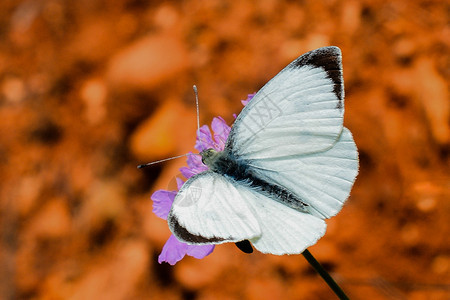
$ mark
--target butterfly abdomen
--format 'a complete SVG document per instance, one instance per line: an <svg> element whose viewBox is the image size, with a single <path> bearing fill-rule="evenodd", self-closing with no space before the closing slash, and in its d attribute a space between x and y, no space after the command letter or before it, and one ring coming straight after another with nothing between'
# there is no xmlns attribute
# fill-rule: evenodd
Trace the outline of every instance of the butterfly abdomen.
<svg viewBox="0 0 450 300"><path fill-rule="evenodd" d="M307 211L306 207L308 206L306 203L290 192L286 189L278 185L266 181L260 178L251 170L249 162L242 159L237 158L231 153L225 150L225 151L217 153L218 155L214 161L210 166L211 171L221 174L241 183L247 185L273 199L295 209L303 211Z"/></svg>

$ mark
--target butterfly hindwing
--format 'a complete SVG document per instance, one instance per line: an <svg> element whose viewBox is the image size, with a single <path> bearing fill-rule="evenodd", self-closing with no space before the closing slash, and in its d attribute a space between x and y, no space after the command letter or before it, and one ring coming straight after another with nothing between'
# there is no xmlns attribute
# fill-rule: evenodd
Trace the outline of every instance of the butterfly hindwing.
<svg viewBox="0 0 450 300"><path fill-rule="evenodd" d="M292 156L288 158L281 158L269 160L257 160L251 163L250 167L255 175L268 182L282 186L287 189L308 205L307 210L312 214L324 218L328 218L338 213L342 207L349 194L358 171L358 155L355 143L349 130L344 128L337 142L329 150L304 155Z"/></svg>
<svg viewBox="0 0 450 300"><path fill-rule="evenodd" d="M257 213L260 223L262 235L249 240L258 251L265 253L269 253L278 255L291 254L300 254L308 247L314 244L325 234L326 224L324 220L311 214L298 211L268 197L262 196L249 203Z"/></svg>

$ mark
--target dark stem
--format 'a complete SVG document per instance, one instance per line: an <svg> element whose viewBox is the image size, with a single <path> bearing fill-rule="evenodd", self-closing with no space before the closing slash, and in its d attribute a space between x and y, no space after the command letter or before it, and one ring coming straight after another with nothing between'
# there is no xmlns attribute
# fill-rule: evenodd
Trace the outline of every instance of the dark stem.
<svg viewBox="0 0 450 300"><path fill-rule="evenodd" d="M348 300L349 298L329 274L322 266L313 256L310 252L306 249L302 254L305 258L310 264L319 274L325 281L328 285L340 299L344 299Z"/></svg>

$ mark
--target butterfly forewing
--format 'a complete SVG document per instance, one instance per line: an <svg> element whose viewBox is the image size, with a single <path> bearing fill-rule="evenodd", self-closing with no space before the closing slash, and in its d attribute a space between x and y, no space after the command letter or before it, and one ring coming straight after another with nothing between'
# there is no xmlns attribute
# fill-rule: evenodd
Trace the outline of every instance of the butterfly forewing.
<svg viewBox="0 0 450 300"><path fill-rule="evenodd" d="M191 177L182 187L176 196L170 212L168 216L168 221L169 227L178 239L189 243L202 244L220 243L245 240L256 237L261 235L260 225L253 211L248 205L249 199L256 197L254 192L244 186L231 181L219 174L208 171Z"/></svg>
<svg viewBox="0 0 450 300"><path fill-rule="evenodd" d="M321 151L331 147L338 139L343 127L344 98L341 57L341 53L338 47L327 47L312 51L301 56L286 67L260 90L240 113L233 126L227 142L227 148L231 149L232 153L244 159L263 160L286 156L306 154Z"/></svg>

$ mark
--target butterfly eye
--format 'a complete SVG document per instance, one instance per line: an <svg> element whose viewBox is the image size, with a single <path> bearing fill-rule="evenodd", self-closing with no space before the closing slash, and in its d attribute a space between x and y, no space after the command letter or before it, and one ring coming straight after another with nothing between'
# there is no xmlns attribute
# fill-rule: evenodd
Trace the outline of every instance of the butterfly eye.
<svg viewBox="0 0 450 300"><path fill-rule="evenodd" d="M202 163L205 165L207 165L206 161L210 160L211 156L212 157L215 152L215 150L211 148L204 150L200 153L202 158Z"/></svg>

